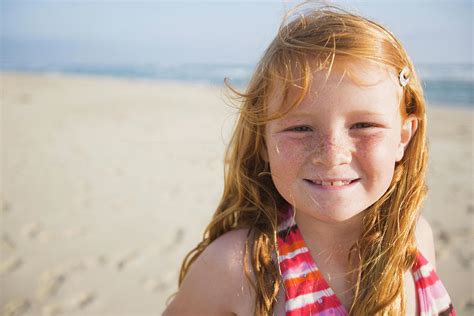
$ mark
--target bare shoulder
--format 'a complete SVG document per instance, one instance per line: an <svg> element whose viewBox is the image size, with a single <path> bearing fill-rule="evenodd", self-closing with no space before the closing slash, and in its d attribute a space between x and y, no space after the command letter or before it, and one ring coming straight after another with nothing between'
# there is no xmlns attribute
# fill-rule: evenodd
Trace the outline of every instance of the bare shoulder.
<svg viewBox="0 0 474 316"><path fill-rule="evenodd" d="M228 232L216 239L207 247L190 267L175 297L165 311L163 315L239 315L248 313L253 314L252 289L245 276L244 269L244 262L245 244L247 237L248 229L240 229Z"/></svg>
<svg viewBox="0 0 474 316"><path fill-rule="evenodd" d="M435 251L433 233L431 226L427 220L422 216L420 216L417 223L416 228L415 234L416 238L417 246L419 250L428 261L435 267L436 267Z"/></svg>

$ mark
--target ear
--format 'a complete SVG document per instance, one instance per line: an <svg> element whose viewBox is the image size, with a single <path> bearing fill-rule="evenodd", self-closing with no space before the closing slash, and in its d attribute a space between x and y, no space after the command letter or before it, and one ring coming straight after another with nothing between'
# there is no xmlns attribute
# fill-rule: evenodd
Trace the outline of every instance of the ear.
<svg viewBox="0 0 474 316"><path fill-rule="evenodd" d="M398 149L396 159L397 162L401 160L403 158L405 150L409 143L412 137L415 133L418 127L418 121L417 117L413 114L411 114L406 118L404 120L401 129L400 142L398 146Z"/></svg>

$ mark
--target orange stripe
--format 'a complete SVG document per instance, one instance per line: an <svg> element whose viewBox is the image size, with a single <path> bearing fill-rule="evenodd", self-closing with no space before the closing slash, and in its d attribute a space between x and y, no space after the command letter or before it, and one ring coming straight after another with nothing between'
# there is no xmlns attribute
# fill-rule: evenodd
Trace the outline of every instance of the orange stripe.
<svg viewBox="0 0 474 316"><path fill-rule="evenodd" d="M307 281L313 281L321 279L321 274L319 270L315 270L317 271L313 271L306 274L306 277L301 277L293 278L285 280L285 285L286 287L290 287L295 286Z"/></svg>
<svg viewBox="0 0 474 316"><path fill-rule="evenodd" d="M279 253L282 257L283 256L305 246L305 244L303 240L299 240L289 244L284 244L279 247Z"/></svg>

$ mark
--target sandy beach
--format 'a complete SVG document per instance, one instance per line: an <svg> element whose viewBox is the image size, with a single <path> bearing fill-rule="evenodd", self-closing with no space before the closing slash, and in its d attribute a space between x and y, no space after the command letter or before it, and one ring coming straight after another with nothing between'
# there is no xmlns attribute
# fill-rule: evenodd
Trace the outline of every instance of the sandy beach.
<svg viewBox="0 0 474 316"><path fill-rule="evenodd" d="M2 73L1 80L2 153L0 271L0 315L160 315L165 306L166 298L176 290L178 273L184 255L199 241L222 193L224 149L236 115L222 88L204 85L80 76ZM449 292L459 315L474 315L473 180L473 110L434 105L428 108L430 159L428 182L430 191L422 212L433 227L437 254L437 270Z"/></svg>

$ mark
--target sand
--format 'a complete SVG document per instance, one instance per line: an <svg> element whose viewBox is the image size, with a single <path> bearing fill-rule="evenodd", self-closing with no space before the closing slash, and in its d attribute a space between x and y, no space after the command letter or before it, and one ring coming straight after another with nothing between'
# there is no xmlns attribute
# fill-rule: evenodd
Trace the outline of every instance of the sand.
<svg viewBox="0 0 474 316"><path fill-rule="evenodd" d="M0 315L159 315L165 307L165 300L177 288L177 276L183 256L197 243L215 208L222 192L223 156L228 136L236 116L221 88L195 84L115 79L100 77L3 73L1 77L2 135L2 162L0 268ZM446 286L460 315L474 314L473 273L473 216L474 212L472 167L473 157L473 111L437 105L429 108L429 137L431 153L428 179L430 190L423 212L432 225L436 242L438 272Z"/></svg>

